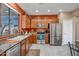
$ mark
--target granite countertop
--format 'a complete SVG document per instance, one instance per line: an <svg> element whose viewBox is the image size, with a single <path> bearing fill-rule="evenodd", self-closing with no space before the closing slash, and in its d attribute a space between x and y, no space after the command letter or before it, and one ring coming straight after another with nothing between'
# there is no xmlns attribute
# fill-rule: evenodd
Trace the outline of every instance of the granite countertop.
<svg viewBox="0 0 79 59"><path fill-rule="evenodd" d="M21 41L26 38L30 36L31 35L33 34L28 34L26 35L20 35L16 37L8 39L8 40L12 40Z"/></svg>
<svg viewBox="0 0 79 59"><path fill-rule="evenodd" d="M30 33L29 34L17 36L16 37L4 40L0 40L0 55L6 51L8 49L13 46L17 44L23 40L33 34Z"/></svg>

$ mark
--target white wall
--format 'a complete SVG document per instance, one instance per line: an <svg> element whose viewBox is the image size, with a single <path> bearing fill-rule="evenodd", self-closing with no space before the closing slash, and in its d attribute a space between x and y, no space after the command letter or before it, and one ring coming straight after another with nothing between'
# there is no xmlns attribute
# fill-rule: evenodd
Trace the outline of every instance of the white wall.
<svg viewBox="0 0 79 59"><path fill-rule="evenodd" d="M79 9L77 9L72 12L64 12L59 14L58 19L59 17L59 22L62 23L62 27L63 25L62 30L63 30L62 33L63 34L62 37L62 45L67 44L68 40L69 41L74 44L75 44L75 40L79 39Z"/></svg>
<svg viewBox="0 0 79 59"><path fill-rule="evenodd" d="M59 19L62 24L62 45L68 44L68 42L69 40L72 44L73 38L73 28L72 30L73 26L73 19L71 13L67 12L69 13L65 12L67 13L63 12L65 13L60 13L58 19L59 17Z"/></svg>
<svg viewBox="0 0 79 59"><path fill-rule="evenodd" d="M74 41L75 41L79 39L79 9L77 9L73 11L72 14L74 19L73 22L73 33L74 31L73 36ZM74 44L76 43L74 42L73 42Z"/></svg>
<svg viewBox="0 0 79 59"><path fill-rule="evenodd" d="M72 14L74 16L79 16L79 9L77 9L73 11Z"/></svg>
<svg viewBox="0 0 79 59"><path fill-rule="evenodd" d="M74 29L73 27L74 31L74 37L75 35L74 39L76 40L79 40L79 15L77 18L75 15L74 19L73 24L74 22Z"/></svg>
<svg viewBox="0 0 79 59"><path fill-rule="evenodd" d="M72 24L73 26L72 22L73 24L72 19L67 20L69 19L64 19L63 22L63 26L62 24L63 28L63 35L62 40L63 38L62 43L62 45L67 44L68 44L68 40L71 44L72 42L72 37L73 31L72 33L73 29L72 31Z"/></svg>

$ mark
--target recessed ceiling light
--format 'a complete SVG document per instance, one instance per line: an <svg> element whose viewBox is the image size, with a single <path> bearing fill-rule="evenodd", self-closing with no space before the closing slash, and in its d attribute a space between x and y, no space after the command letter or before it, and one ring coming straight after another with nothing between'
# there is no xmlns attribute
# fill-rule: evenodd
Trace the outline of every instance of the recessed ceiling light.
<svg viewBox="0 0 79 59"><path fill-rule="evenodd" d="M60 9L59 8L59 12L62 12L64 10Z"/></svg>
<svg viewBox="0 0 79 59"><path fill-rule="evenodd" d="M39 12L39 10L35 10L35 12Z"/></svg>
<svg viewBox="0 0 79 59"><path fill-rule="evenodd" d="M50 9L48 9L48 12L50 12Z"/></svg>

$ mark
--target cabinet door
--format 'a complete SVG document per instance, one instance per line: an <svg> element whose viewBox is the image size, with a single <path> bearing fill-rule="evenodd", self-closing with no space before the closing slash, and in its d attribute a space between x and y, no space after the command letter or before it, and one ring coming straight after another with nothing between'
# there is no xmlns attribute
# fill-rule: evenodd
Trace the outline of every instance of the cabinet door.
<svg viewBox="0 0 79 59"><path fill-rule="evenodd" d="M37 35L32 35L31 40L32 38L32 43L35 44L37 43L36 36Z"/></svg>
<svg viewBox="0 0 79 59"><path fill-rule="evenodd" d="M30 28L30 19L27 15L26 18L26 28Z"/></svg>
<svg viewBox="0 0 79 59"><path fill-rule="evenodd" d="M27 37L26 42L26 54L28 52L29 48L29 42Z"/></svg>
<svg viewBox="0 0 79 59"><path fill-rule="evenodd" d="M45 39L45 44L48 44L48 34L46 34Z"/></svg>
<svg viewBox="0 0 79 59"><path fill-rule="evenodd" d="M33 36L30 36L29 39L30 46L32 43L32 41L31 37Z"/></svg>
<svg viewBox="0 0 79 59"><path fill-rule="evenodd" d="M26 15L23 15L22 18L22 28L26 28Z"/></svg>
<svg viewBox="0 0 79 59"><path fill-rule="evenodd" d="M28 37L29 43L29 49L31 46L31 37L32 36Z"/></svg>
<svg viewBox="0 0 79 59"><path fill-rule="evenodd" d="M30 28L30 18L28 16L24 15L22 17L22 28Z"/></svg>
<svg viewBox="0 0 79 59"><path fill-rule="evenodd" d="M21 56L25 56L26 54L26 44L24 43L26 43L24 39L21 43Z"/></svg>

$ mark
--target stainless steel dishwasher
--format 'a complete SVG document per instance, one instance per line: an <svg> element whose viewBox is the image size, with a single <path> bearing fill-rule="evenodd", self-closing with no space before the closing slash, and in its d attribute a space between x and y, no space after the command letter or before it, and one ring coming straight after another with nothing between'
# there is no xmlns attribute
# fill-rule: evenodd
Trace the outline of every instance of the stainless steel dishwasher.
<svg viewBox="0 0 79 59"><path fill-rule="evenodd" d="M20 56L20 44L18 44L14 46L13 47L6 51L6 56Z"/></svg>

